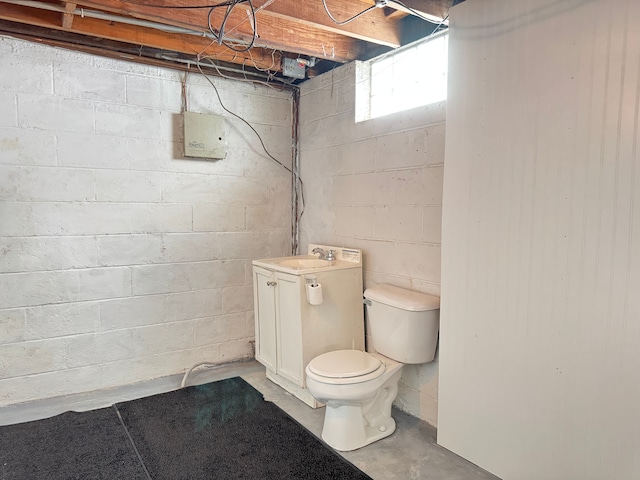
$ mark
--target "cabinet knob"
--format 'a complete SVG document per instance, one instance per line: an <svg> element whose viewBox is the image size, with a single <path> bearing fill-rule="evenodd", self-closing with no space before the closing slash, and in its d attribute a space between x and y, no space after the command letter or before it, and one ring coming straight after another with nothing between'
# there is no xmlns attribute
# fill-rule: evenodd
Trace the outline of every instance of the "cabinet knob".
<svg viewBox="0 0 640 480"><path fill-rule="evenodd" d="M274 281L267 281L267 286L275 286L278 284Z"/></svg>

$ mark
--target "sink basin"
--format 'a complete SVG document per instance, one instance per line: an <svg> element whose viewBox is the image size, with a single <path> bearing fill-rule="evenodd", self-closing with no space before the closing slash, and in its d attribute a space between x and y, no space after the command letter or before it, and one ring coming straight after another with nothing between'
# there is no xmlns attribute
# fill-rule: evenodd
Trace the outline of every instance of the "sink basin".
<svg viewBox="0 0 640 480"><path fill-rule="evenodd" d="M330 262L329 261L316 258L288 258L278 262L279 265L295 269L299 269L320 268L330 266Z"/></svg>
<svg viewBox="0 0 640 480"><path fill-rule="evenodd" d="M298 255L260 259L253 260L251 264L268 270L297 275L316 275L325 272L344 269L361 268L362 264L359 250L343 249L340 247L333 247L313 244L309 244L309 253L306 255ZM311 249L318 247L328 250L332 249L337 252L336 259L331 261L321 259L316 255L311 253Z"/></svg>

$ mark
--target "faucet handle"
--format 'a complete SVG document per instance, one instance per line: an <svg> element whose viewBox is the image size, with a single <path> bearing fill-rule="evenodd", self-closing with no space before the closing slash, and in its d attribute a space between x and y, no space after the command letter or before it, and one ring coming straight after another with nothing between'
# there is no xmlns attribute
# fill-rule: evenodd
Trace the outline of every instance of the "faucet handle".
<svg viewBox="0 0 640 480"><path fill-rule="evenodd" d="M331 249L330 249L327 254L325 258L326 260L331 261L335 260L336 259L335 254L335 250Z"/></svg>

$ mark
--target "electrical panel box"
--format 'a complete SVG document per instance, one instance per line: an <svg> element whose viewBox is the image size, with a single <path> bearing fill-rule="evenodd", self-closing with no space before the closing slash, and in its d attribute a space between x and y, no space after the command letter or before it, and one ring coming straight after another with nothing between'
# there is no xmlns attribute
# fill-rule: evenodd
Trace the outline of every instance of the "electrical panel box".
<svg viewBox="0 0 640 480"><path fill-rule="evenodd" d="M185 156L190 157L222 159L226 157L226 141L225 122L223 117L216 115L203 114L191 112L183 112L184 134L184 142Z"/></svg>

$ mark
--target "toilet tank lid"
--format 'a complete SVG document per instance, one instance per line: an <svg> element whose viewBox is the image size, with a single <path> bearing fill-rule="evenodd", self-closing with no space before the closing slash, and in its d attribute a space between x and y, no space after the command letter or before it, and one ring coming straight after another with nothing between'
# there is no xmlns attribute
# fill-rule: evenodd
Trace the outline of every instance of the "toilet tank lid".
<svg viewBox="0 0 640 480"><path fill-rule="evenodd" d="M363 296L367 299L405 310L410 311L425 311L438 309L440 306L440 298L438 297L386 284L381 284L366 289Z"/></svg>

